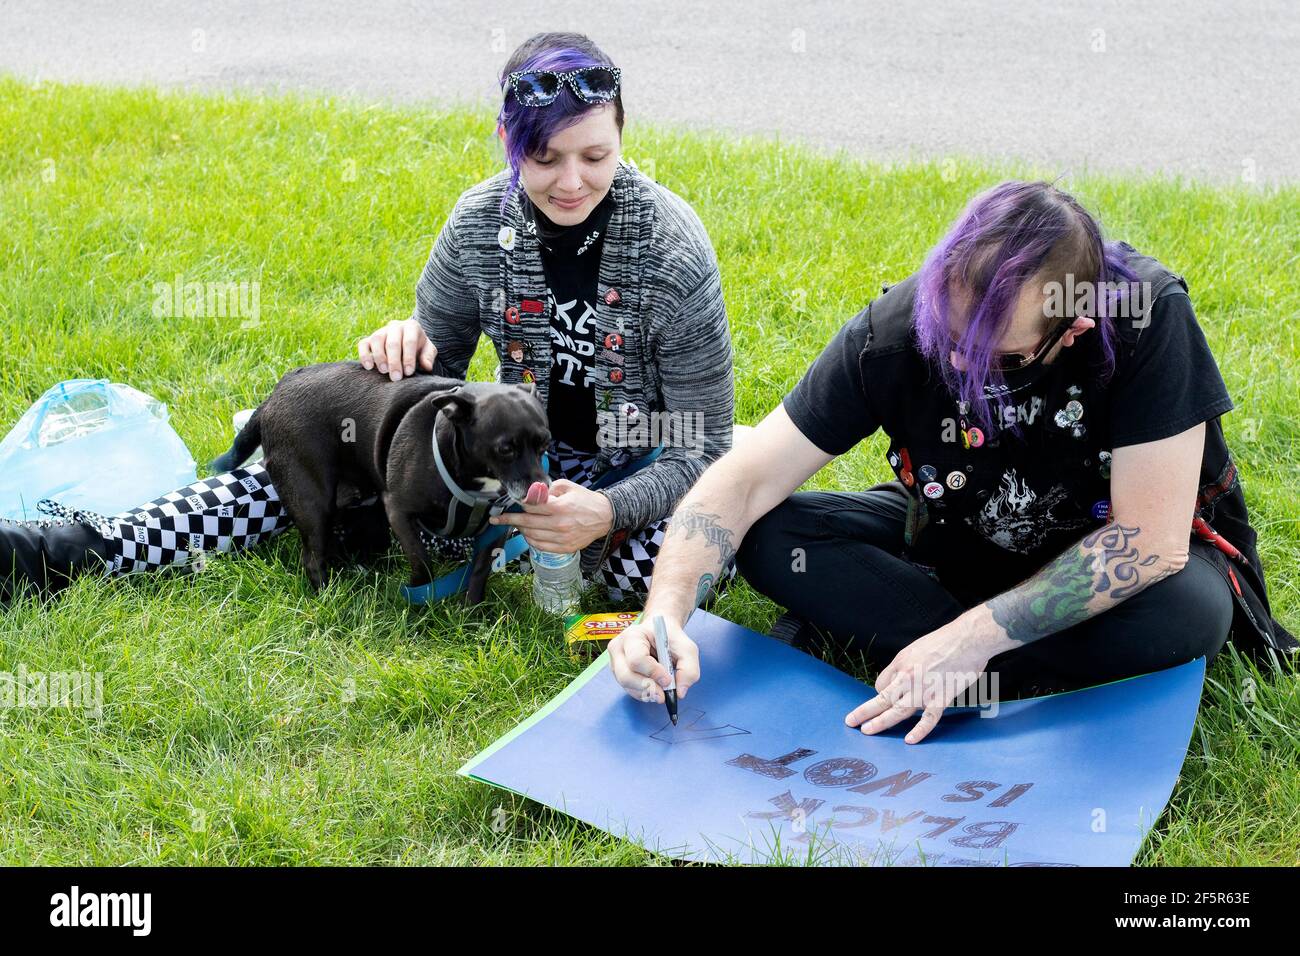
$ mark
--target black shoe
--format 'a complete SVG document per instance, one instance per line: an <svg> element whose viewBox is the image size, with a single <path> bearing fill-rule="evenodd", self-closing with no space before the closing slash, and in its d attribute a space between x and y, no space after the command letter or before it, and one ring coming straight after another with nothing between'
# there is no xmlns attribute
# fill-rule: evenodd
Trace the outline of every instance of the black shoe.
<svg viewBox="0 0 1300 956"><path fill-rule="evenodd" d="M20 591L33 590L41 597L51 596L66 587L77 574L88 569L104 569L109 561L108 519L95 513L69 509L43 498L37 505L43 512L59 515L48 519L22 522L0 518L0 601L7 602Z"/></svg>
<svg viewBox="0 0 1300 956"><path fill-rule="evenodd" d="M821 636L815 627L806 620L787 611L780 616L774 623L768 636L799 650L807 650Z"/></svg>

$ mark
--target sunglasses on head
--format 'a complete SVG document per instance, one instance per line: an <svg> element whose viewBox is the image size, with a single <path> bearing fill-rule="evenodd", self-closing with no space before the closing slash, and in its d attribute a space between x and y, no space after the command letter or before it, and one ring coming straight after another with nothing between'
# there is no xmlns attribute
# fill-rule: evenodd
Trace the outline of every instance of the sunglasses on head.
<svg viewBox="0 0 1300 956"><path fill-rule="evenodd" d="M564 72L544 71L518 71L510 73L507 78L517 100L523 106L544 107L554 102L566 81L577 98L588 103L602 103L611 101L618 95L621 75L620 69L612 66L592 66Z"/></svg>

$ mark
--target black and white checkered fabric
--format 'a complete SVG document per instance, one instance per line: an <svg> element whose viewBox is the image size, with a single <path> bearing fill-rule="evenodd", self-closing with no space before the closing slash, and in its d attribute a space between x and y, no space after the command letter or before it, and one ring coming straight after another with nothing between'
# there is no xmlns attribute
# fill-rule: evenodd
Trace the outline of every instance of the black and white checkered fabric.
<svg viewBox="0 0 1300 956"><path fill-rule="evenodd" d="M432 555L442 560L460 562L468 561L472 556L474 538L455 538L445 537L429 531L422 526L417 524L417 533L422 543L428 548Z"/></svg>
<svg viewBox="0 0 1300 956"><path fill-rule="evenodd" d="M156 568L184 566L196 561L201 568L203 554L241 550L289 528L290 521L267 474L259 464L251 465L201 480L110 518L110 574L127 574Z"/></svg>
<svg viewBox="0 0 1300 956"><path fill-rule="evenodd" d="M125 574L157 568L185 566L195 561L200 568L203 554L243 550L287 529L291 523L264 468L255 463L202 480L110 518L106 533L110 546L110 574ZM606 586L611 601L622 601L628 593L647 594L651 585L654 566L670 521L661 517L613 549L597 572L598 580ZM579 451L558 440L553 441L548 455L557 463L560 476L583 486L589 485L596 454ZM458 562L470 560L472 540L420 532L423 541L439 559ZM505 569L514 573L530 573L527 550ZM736 575L735 563L730 564L716 589L720 592Z"/></svg>

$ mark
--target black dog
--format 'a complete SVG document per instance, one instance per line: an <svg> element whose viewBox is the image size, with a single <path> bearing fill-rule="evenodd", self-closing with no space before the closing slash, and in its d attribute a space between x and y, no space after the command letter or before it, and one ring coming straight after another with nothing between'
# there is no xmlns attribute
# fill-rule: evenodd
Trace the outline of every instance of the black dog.
<svg viewBox="0 0 1300 956"><path fill-rule="evenodd" d="M540 462L550 440L546 414L533 385L476 384L423 372L395 382L355 360L298 367L285 374L236 437L231 449L209 465L214 472L227 471L243 463L261 445L264 465L289 516L301 534L303 563L313 588L323 588L333 549L331 529L337 507L377 495L411 567L411 588L429 583L428 553L417 530L417 521L436 533L459 538L477 533L486 522L488 500L523 502L533 482L551 483ZM476 559L468 584L466 603L477 604L483 599L492 556L487 549ZM456 488L450 488L437 464L434 441L443 464Z"/></svg>

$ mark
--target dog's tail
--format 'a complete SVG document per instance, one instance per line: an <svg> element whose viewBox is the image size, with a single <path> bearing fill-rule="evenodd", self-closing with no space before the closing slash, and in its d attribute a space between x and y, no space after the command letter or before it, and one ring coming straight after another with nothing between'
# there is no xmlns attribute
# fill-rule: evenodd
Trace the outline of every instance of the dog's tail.
<svg viewBox="0 0 1300 956"><path fill-rule="evenodd" d="M238 431L230 449L210 462L209 469L215 474L231 471L240 466L253 454L261 443L260 421L259 421L261 406L259 406L242 429Z"/></svg>

